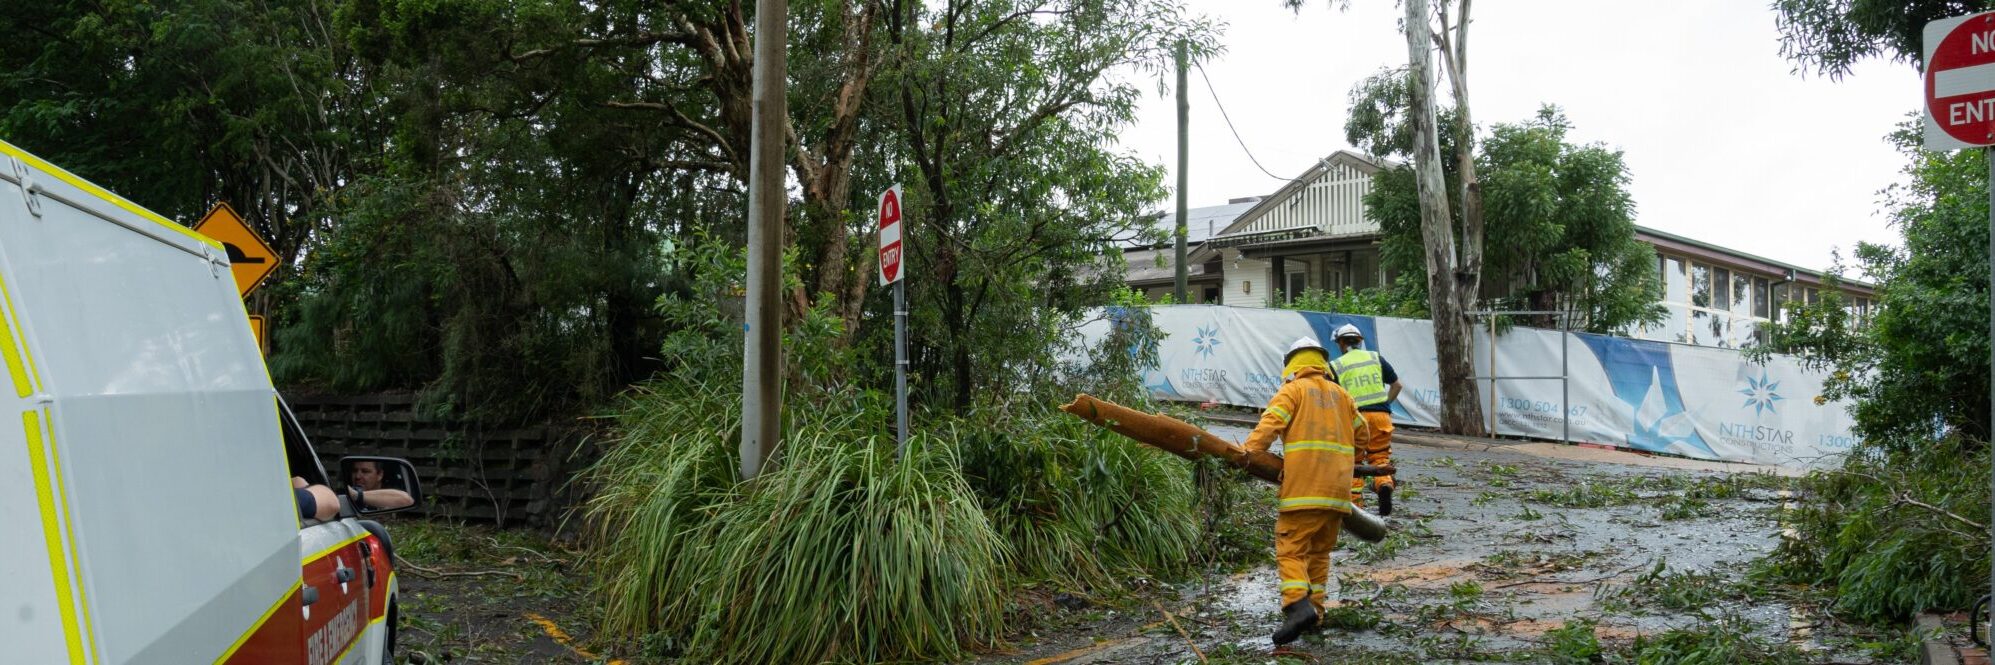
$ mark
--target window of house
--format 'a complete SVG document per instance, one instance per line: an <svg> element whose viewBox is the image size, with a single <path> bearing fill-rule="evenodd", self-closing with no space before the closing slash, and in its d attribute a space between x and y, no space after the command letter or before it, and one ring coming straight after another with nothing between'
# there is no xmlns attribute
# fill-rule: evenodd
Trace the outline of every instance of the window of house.
<svg viewBox="0 0 1995 665"><path fill-rule="evenodd" d="M1286 275L1287 281L1287 291L1286 296L1291 301L1296 298L1301 296L1308 289L1308 277L1307 273L1301 272L1293 272Z"/></svg>
<svg viewBox="0 0 1995 665"><path fill-rule="evenodd" d="M1323 275L1321 281L1324 291L1335 292L1341 291L1349 286L1348 271L1350 263L1349 258L1350 252L1340 252L1325 256L1323 263Z"/></svg>
<svg viewBox="0 0 1995 665"><path fill-rule="evenodd" d="M1814 305L1818 299L1818 293L1816 289L1812 288L1806 288L1804 291L1804 300L1805 304Z"/></svg>
<svg viewBox="0 0 1995 665"><path fill-rule="evenodd" d="M1366 249L1353 252L1351 266L1353 287L1359 289L1366 289L1378 286L1380 280L1377 250Z"/></svg>
<svg viewBox="0 0 1995 665"><path fill-rule="evenodd" d="M1692 305L1700 307L1707 307L1711 306L1712 289L1710 267L1699 264L1690 264L1690 301Z"/></svg>
<svg viewBox="0 0 1995 665"><path fill-rule="evenodd" d="M1665 288L1665 301L1675 303L1690 303L1689 287L1685 273L1685 260L1674 257L1666 257L1663 271L1663 284Z"/></svg>
<svg viewBox="0 0 1995 665"><path fill-rule="evenodd" d="M1762 277L1754 277L1753 282L1753 316L1770 319L1772 315L1771 310L1769 280Z"/></svg>
<svg viewBox="0 0 1995 665"><path fill-rule="evenodd" d="M1734 314L1740 317L1746 317L1751 316L1753 303L1752 298L1752 277L1742 273L1734 273L1732 281L1731 310Z"/></svg>
<svg viewBox="0 0 1995 665"><path fill-rule="evenodd" d="M1715 309L1724 310L1730 309L1732 301L1731 297L1732 291L1730 287L1730 271L1722 268L1717 268L1712 270L1711 286L1709 290L1712 296L1709 306Z"/></svg>
<svg viewBox="0 0 1995 665"><path fill-rule="evenodd" d="M1221 289L1217 286L1207 286L1203 288L1203 298L1202 302L1206 304L1221 304Z"/></svg>

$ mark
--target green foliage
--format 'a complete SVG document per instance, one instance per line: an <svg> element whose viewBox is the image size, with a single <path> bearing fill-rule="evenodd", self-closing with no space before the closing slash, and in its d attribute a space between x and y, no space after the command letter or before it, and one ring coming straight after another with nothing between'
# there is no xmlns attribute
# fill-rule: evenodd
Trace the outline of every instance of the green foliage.
<svg viewBox="0 0 1995 665"><path fill-rule="evenodd" d="M1595 632L1596 621L1589 619L1574 619L1568 621L1558 628L1549 630L1543 635L1544 655L1547 661L1561 665L1580 665L1597 662L1602 654L1602 649Z"/></svg>
<svg viewBox="0 0 1995 665"><path fill-rule="evenodd" d="M982 503L994 529L1014 547L1015 569L1029 579L1049 579L1068 586L1099 587L1137 576L1175 576L1186 573L1201 534L1198 505L1185 462L1060 412L1030 410L1010 413L978 412L965 421L948 424L960 454L965 481Z"/></svg>
<svg viewBox="0 0 1995 665"><path fill-rule="evenodd" d="M1622 153L1600 144L1573 144L1566 140L1572 125L1557 107L1546 106L1529 122L1494 125L1490 136L1479 144L1476 166L1483 194L1485 234L1484 279L1509 285L1516 298L1513 306L1535 310L1561 310L1567 313L1547 325L1569 321L1574 328L1610 334L1659 320L1666 314L1659 304L1654 249L1634 238L1633 203L1626 189L1629 179ZM1402 275L1425 275L1417 193L1411 169L1401 166L1379 172L1365 202L1369 215L1381 222L1381 263ZM1381 155L1405 155L1410 135L1403 109L1405 96L1403 76L1391 71L1362 82L1352 95L1353 116L1346 126L1347 137L1355 144ZM1396 287L1394 304L1425 300L1425 282L1414 277ZM1457 194L1452 161L1444 168L1450 196ZM1446 144L1454 132L1441 135Z"/></svg>
<svg viewBox="0 0 1995 665"><path fill-rule="evenodd" d="M0 52L0 136L170 218L191 223L216 201L227 201L288 261L338 218L329 206L355 160L382 145L381 127L364 115L360 104L372 91L370 78L353 69L355 52L330 29L332 4L235 0L192 0L173 2L53 0L10 5L0 16L0 34L9 35Z"/></svg>
<svg viewBox="0 0 1995 665"><path fill-rule="evenodd" d="M668 334L722 320L739 327L740 285L717 289L709 271L740 269L711 257L740 250L751 105L748 15L741 3L568 3L539 0L343 0L323 4L213 0L165 3L52 1L2 15L0 134L166 214L188 220L218 199L228 200L276 245L288 264L250 306L273 317L275 378L288 389L419 391L437 412L489 423L539 422L585 411L670 364L655 353ZM790 3L791 51L821 56L790 59L791 174L802 187L786 232L785 324L835 327L823 352L860 359L860 387L890 385L892 310L886 290L871 287L867 235L876 194L893 181L906 184L912 325L913 391L918 401L968 413L981 396L1018 394L1052 376L1083 313L1110 300L1121 271L1098 261L1161 195L1162 172L1105 140L1132 121L1142 77L1165 71L1173 41L1188 40L1196 58L1212 52L1215 30L1171 0L1084 0L1055 12L1021 13L1010 0L904 3L826 0Z"/></svg>
<svg viewBox="0 0 1995 665"><path fill-rule="evenodd" d="M1701 611L1722 600L1739 600L1755 598L1762 593L1756 587L1740 584L1719 573L1699 570L1670 571L1665 561L1657 560L1653 566L1624 587L1602 588L1598 593L1602 596L1616 596L1676 612Z"/></svg>
<svg viewBox="0 0 1995 665"><path fill-rule="evenodd" d="M908 288L914 313L912 359L919 399L967 415L981 396L1032 388L1054 363L1058 346L1088 308L1100 305L1122 286L1118 269L1092 269L1124 239L1151 225L1143 211L1162 198L1163 170L1120 152L1106 138L1131 121L1142 90L1116 71L1164 72L1171 64L1173 42L1187 40L1196 56L1210 50L1212 26L1187 17L1177 3L1158 0L1091 0L1033 20L1019 20L1010 2L907 3L908 15L891 17L888 40L904 57L881 73L878 85L898 134L909 229L908 259L925 277ZM875 358L887 355L887 334L872 336Z"/></svg>
<svg viewBox="0 0 1995 665"><path fill-rule="evenodd" d="M1327 608L1321 620L1321 625L1328 629L1344 631L1354 631L1371 630L1385 621L1385 614L1365 601L1343 603Z"/></svg>
<svg viewBox="0 0 1995 665"><path fill-rule="evenodd" d="M1798 537L1785 540L1762 573L1780 581L1808 584L1832 590L1837 612L1868 624L1899 620L1926 609L1962 609L1979 594L1989 565L1988 506L1989 363L1988 306L1988 166L1984 151L1923 151L1914 119L1890 137L1907 157L1906 181L1886 189L1887 212L1900 234L1901 247L1861 244L1856 253L1859 269L1877 283L1878 306L1869 322L1857 321L1831 289L1817 304L1793 307L1786 323L1768 326L1768 343L1751 351L1761 357L1773 351L1797 354L1807 365L1832 372L1818 400L1851 398L1857 439L1840 468L1814 473L1800 484L1809 500L1788 515Z"/></svg>
<svg viewBox="0 0 1995 665"><path fill-rule="evenodd" d="M1672 630L1656 635L1639 635L1626 655L1628 660L1638 665L1730 665L1736 663L1762 663L1772 665L1800 665L1814 661L1793 645L1756 635L1752 622L1732 614L1727 614L1694 627Z"/></svg>
<svg viewBox="0 0 1995 665"><path fill-rule="evenodd" d="M1310 288L1280 307L1288 309L1332 313L1413 318L1424 318L1428 313L1424 295L1412 287L1412 280L1404 280L1398 285L1365 289L1342 289L1335 292Z"/></svg>
<svg viewBox="0 0 1995 665"><path fill-rule="evenodd" d="M1856 63L1874 57L1917 64L1922 57L1922 35L1925 25L1934 20L1995 8L1995 3L1979 0L1776 0L1772 4L1777 13L1776 23L1781 35L1781 54L1795 62L1797 71L1811 70L1835 78L1848 74Z"/></svg>
<svg viewBox="0 0 1995 665"><path fill-rule="evenodd" d="M1813 366L1834 371L1823 387L1824 399L1853 399L1858 439L1893 448L1918 447L1941 433L1957 433L1973 440L1988 440L1989 398L1989 363L1962 360L1988 358L1988 218L1987 160L1983 151L1928 152L1922 149L1915 121L1902 126L1890 137L1907 157L1906 181L1886 188L1887 213L1900 234L1900 247L1863 243L1856 252L1859 270L1877 283L1878 306L1867 325L1840 307L1842 301L1827 295L1817 306L1796 308L1787 324L1769 326L1769 341L1764 350L1795 354Z"/></svg>
<svg viewBox="0 0 1995 665"><path fill-rule="evenodd" d="M1869 445L1857 450L1841 469L1815 472L1801 482L1807 500L1789 512L1786 518L1798 537L1784 540L1761 574L1775 580L1820 586L1835 591L1835 610L1846 616L1869 623L1904 620L1919 611L1964 609L1983 592L1989 567L1989 534L1985 526L1989 517L1989 450L1982 443L1949 437L1897 451Z"/></svg>
<svg viewBox="0 0 1995 665"><path fill-rule="evenodd" d="M1112 587L1128 579L1185 574L1201 537L1196 497L1184 465L1176 459L1044 407L988 406L965 418L928 414L903 459L895 460L889 396L848 387L836 355L802 353L793 373L813 379L790 385L784 443L764 475L744 484L734 480L739 417L738 338L718 324L689 326L667 337L670 379L644 383L629 392L616 416L619 435L583 480L596 492L587 509L604 629L618 636L671 635L649 641L683 657L744 662L802 662L954 658L998 640L1005 618L1004 597L1021 581L1044 581L1077 588ZM838 333L831 317L815 310L785 341L789 348L816 349ZM669 302L664 311L698 316Z"/></svg>
<svg viewBox="0 0 1995 665"><path fill-rule="evenodd" d="M1568 483L1562 488L1542 488L1531 490L1527 495L1527 499L1533 502L1549 504L1560 508L1595 508L1630 504L1639 498L1626 487L1614 483L1595 480L1583 480L1578 482Z"/></svg>
<svg viewBox="0 0 1995 665"><path fill-rule="evenodd" d="M780 458L773 470L748 483L734 482L738 380L719 372L695 377L690 371L674 382L653 384L632 393L619 421L624 433L588 477L599 492L589 505L606 631L631 637L655 631L684 636L684 655L710 662L805 662L959 657L965 647L994 643L1000 634L1009 550L963 479L951 441L923 434L910 439L907 457L895 460L893 439L879 424L890 421L886 403L857 394L843 396L852 409L793 409Z"/></svg>

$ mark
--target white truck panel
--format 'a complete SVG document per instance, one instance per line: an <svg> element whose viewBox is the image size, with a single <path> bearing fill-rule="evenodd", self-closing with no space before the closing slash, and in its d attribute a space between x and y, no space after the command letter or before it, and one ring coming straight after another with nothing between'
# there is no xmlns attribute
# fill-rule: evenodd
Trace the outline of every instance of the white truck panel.
<svg viewBox="0 0 1995 665"><path fill-rule="evenodd" d="M49 447L61 467L67 525L99 662L209 662L216 658L296 585L299 578L297 524L273 390L221 251L103 196L100 190L41 165L30 167L41 215L31 214L18 184L0 186L0 277L4 277L40 379L31 402L45 409L53 434ZM0 464L6 478L20 475L18 416L0 412L0 445L10 445ZM0 510L6 534L41 532L10 508ZM14 576L16 561L33 562L11 544L0 547L10 578L33 581L33 575ZM46 548L39 579L49 585Z"/></svg>

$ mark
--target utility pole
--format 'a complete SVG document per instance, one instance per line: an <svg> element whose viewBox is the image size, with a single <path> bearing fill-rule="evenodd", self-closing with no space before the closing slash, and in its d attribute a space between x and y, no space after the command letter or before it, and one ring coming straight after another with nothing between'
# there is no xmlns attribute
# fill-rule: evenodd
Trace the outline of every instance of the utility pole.
<svg viewBox="0 0 1995 665"><path fill-rule="evenodd" d="M781 439L782 390L781 307L780 303L782 242L786 197L783 167L786 144L786 30L787 0L757 0L752 80L753 92L747 245L748 253L744 331L743 421L740 447L742 480L752 479L762 471Z"/></svg>
<svg viewBox="0 0 1995 665"><path fill-rule="evenodd" d="M1187 198L1188 176L1188 107L1187 78L1187 45L1180 39L1175 48L1178 145L1177 181L1175 226L1174 291L1176 303L1188 303L1187 235L1188 229L1188 207Z"/></svg>

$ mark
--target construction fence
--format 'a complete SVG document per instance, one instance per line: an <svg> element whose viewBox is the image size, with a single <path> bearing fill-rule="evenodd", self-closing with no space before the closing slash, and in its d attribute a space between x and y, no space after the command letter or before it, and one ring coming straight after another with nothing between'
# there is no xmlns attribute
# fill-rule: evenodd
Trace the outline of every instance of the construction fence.
<svg viewBox="0 0 1995 665"><path fill-rule="evenodd" d="M1473 365L1478 378L1478 400L1500 435L1581 442L1702 459L1806 467L1833 465L1855 442L1847 404L1819 396L1825 374L1789 357L1775 355L1763 364L1753 363L1736 350L1520 327L1490 335L1487 330L1475 330ZM1144 383L1155 398L1262 408L1281 384L1282 356L1292 341L1309 335L1329 345L1334 329L1350 323L1363 331L1368 346L1393 364L1404 389L1392 410L1396 424L1431 427L1439 425L1440 391L1431 322L1422 320L1205 305L1150 307L1152 322L1166 334L1158 347L1159 365L1145 373ZM1107 309L1081 332L1090 341L1103 340L1123 313Z"/></svg>

